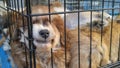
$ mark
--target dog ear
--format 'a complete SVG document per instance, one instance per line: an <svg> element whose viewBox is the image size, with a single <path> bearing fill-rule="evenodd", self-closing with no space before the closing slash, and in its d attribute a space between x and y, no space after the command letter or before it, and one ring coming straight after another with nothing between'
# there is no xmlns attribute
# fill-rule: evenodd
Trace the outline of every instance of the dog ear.
<svg viewBox="0 0 120 68"><path fill-rule="evenodd" d="M64 27L64 23L61 17L56 15L57 16L52 16L52 21L51 19L52 22L57 28L60 33L60 40L63 45L64 45L64 32L65 34L64 29L65 31Z"/></svg>
<svg viewBox="0 0 120 68"><path fill-rule="evenodd" d="M68 51L70 47L70 43L68 43L71 38L71 34L69 33L69 29L65 28L63 20L60 16L57 16L57 15L52 18L52 22L57 28L60 33L60 42L62 47L65 47L65 43L67 46L66 47ZM68 33L69 33L69 34ZM66 37L66 38L65 38Z"/></svg>

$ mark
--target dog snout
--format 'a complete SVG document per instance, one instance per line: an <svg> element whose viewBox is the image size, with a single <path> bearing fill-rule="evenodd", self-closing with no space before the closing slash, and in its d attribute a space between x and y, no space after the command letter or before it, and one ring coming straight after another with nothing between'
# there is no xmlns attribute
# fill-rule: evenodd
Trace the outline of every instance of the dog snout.
<svg viewBox="0 0 120 68"><path fill-rule="evenodd" d="M39 33L42 38L47 39L49 36L49 31L47 30L41 30Z"/></svg>

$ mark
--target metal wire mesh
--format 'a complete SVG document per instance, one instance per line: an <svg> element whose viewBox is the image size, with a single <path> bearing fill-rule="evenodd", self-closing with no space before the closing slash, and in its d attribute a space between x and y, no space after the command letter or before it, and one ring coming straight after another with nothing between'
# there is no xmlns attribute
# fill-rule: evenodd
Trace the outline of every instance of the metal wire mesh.
<svg viewBox="0 0 120 68"><path fill-rule="evenodd" d="M17 13L19 14L15 15L14 21L17 22L18 22L18 17L21 16L22 18L22 24L24 28L22 29L26 28L25 21L24 17L25 18L27 19L28 36L28 37L25 37L24 42L26 38L27 38L29 46L29 48L26 47L25 44L21 44L21 46L24 46L25 56L25 68L36 68L36 50L33 43L33 31L32 33L33 28L32 21L32 17L40 16L49 15L49 19L51 19L51 15L60 14L64 14L64 34L65 50L65 68L67 68L67 63L66 46L67 48L66 43L67 45L66 40L66 15L72 13L77 13L78 15L78 25L80 25L80 13L83 12L90 11L91 16L90 17L90 39L90 49L89 62L90 60L89 68L92 68L92 60L95 60L93 59L92 58L92 33L93 27L92 23L93 15L92 17L93 11L95 11L102 12L101 17L103 22L104 11L105 12L109 13L112 17L111 21L112 21L111 25L110 38L110 51L109 57L110 55L110 61L111 59L112 39L113 33L112 35L113 22L114 16L119 14L120 12L120 1L118 0L62 0L58 1L61 2L64 11L62 12L57 12L51 13L50 6L50 4L54 1L50 0L35 0L7 0L5 1L7 5L7 6L4 7L0 6L2 9L6 9L8 16L8 20L9 20L8 24L10 24L12 20L11 16L15 14L13 13ZM43 4L48 6L49 12L50 13L38 14L32 14L31 6L39 5L40 4L44 5ZM10 31L9 29L10 35L10 39L11 43L15 41L12 38L12 32L14 32L13 29L17 29L17 25L20 23L15 23L11 25L15 26L13 28L12 26L13 30L9 25ZM80 26L78 26L78 55L78 59L80 60L80 30ZM108 65L101 67L104 68L113 68L117 66L119 66L119 61L120 57L118 57L118 62L116 63L108 64ZM101 47L103 42L102 38L103 32L103 27L101 27ZM51 59L52 57L51 64L51 68L53 68L53 62L52 49L51 50ZM78 61L78 68L80 68L80 63L82 62ZM26 15L24 12L24 8L26 8ZM66 9L66 7L69 10L68 12ZM23 30L23 35L24 35L24 31ZM8 13L11 12L12 14ZM117 54L120 55L120 53ZM120 44L120 39L119 42Z"/></svg>

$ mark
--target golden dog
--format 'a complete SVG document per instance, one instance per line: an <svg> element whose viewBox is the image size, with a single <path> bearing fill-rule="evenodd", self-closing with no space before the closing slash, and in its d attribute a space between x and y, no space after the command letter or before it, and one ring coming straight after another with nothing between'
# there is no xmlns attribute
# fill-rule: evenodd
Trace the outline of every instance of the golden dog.
<svg viewBox="0 0 120 68"><path fill-rule="evenodd" d="M51 68L51 64L53 64L53 67L56 68L66 68L64 67L69 65L66 65L65 65L65 50L63 46L64 46L64 31L63 24L64 24L61 18L57 15L51 15L51 20L50 20L48 15L44 16L36 16L32 17L32 21L33 29L32 27L33 37L33 43L36 48L36 67L39 68ZM18 26L18 30L19 28L22 33L20 33L21 37L20 40L16 41L15 40L12 44L11 42L12 48L12 54L14 58L15 63L17 64L18 68L24 68L26 66L25 61L26 61L25 58L25 50L24 52L25 47L28 48L29 48L29 43L27 39L25 38L28 37L28 30L27 25L26 18L24 18L25 22L25 26L26 24L24 31L23 29L21 16L19 19L18 17L17 23L19 23ZM44 6L34 6L36 7L32 7L32 14L39 14L48 13L48 7ZM70 61L70 54L68 50L66 50L66 64ZM53 62L51 62L52 58L51 57L51 47L52 49ZM24 46L20 46L20 44L21 42L25 44ZM51 8L51 12L55 12L52 10ZM28 57L30 56L28 55L27 55ZM14 33L13 35L15 35ZM61 41L62 39L63 41ZM27 52L28 54L28 51ZM28 62L29 64L29 61Z"/></svg>
<svg viewBox="0 0 120 68"><path fill-rule="evenodd" d="M113 62L117 61L118 57L119 45L119 39L120 29L120 25L119 21L113 21L112 32L112 36L111 33L111 27L110 29L112 22L107 25L109 26L104 27L102 35L102 39L101 37L101 33L98 31L95 30L97 29L92 29L91 36L90 33L90 29L91 28L87 27L80 28L80 45L79 45L80 47L78 51L78 28L72 31L69 32L73 35L70 36L72 36L71 43L72 44L70 49L71 51L71 55L70 68L78 68L79 66L80 65L80 68L89 68L90 64L90 37L92 38L91 41L92 42L91 45L92 52L91 53L91 64L92 68L96 68L107 64ZM111 42L111 52L110 49L110 42ZM117 19L120 19L120 16L118 16ZM110 41L110 37L112 40ZM80 61L80 64L79 63Z"/></svg>

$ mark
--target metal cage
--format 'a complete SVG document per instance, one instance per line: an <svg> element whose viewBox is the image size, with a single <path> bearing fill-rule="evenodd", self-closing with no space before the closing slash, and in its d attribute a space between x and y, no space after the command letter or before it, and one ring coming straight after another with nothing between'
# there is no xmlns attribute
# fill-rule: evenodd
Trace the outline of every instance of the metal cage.
<svg viewBox="0 0 120 68"><path fill-rule="evenodd" d="M17 30L17 27L19 23L12 23L13 21L11 20L14 20L14 22L19 22L18 17L21 16L22 18L22 24L25 29L26 27L27 26L23 23L25 22L24 18L26 18L28 31L28 37L23 37L28 39L29 48L26 47L25 44L21 43L22 44L18 47L23 47L23 51L25 52L24 58L25 56L25 68L37 68L36 66L36 62L38 62L34 59L36 59L36 48L34 47L32 33L33 35L32 30L33 27L32 22L32 17L39 16L49 15L49 18L51 15L58 14L63 14L64 16L64 23L66 23L66 14L75 13L79 14L78 15L78 18L80 17L79 15L81 12L85 12L90 11L91 14L91 16L93 11L102 12L102 20L103 18L103 12L106 12L112 16L111 22L112 21L113 21L117 14L118 16L120 12L120 1L118 0L56 0L59 1L61 4L62 2L62 7L64 8L63 12L50 13L50 4L55 1L53 0L2 0L0 1L6 4L5 6L0 6L0 10L6 10L3 12L6 12L7 16L7 22L10 34L10 39L9 37L11 47L13 46L12 44L14 41L12 34L14 32ZM49 9L49 13L43 14L32 14L31 7L40 4L48 6ZM111 63L101 67L102 68L118 68L120 67L119 58L120 56L118 52L118 61L115 62L117 63ZM89 59L90 63L89 68L92 68L92 64L91 62L95 59L91 59L92 49L92 25L89 26L91 26L90 29L90 54ZM112 38L110 38L110 53L112 48L112 46L111 48L112 42ZM64 29L65 33L64 31L65 41L63 42L66 42L66 30L67 29ZM79 37L78 40L79 42L77 43L79 47L80 45L80 39ZM112 34L112 27L111 30L111 35L109 36L113 36L115 34ZM78 19L78 24L76 25L80 25L80 20ZM101 40L102 38L102 29L104 28L101 28ZM80 31L78 31L78 37L80 36ZM26 7L26 13L25 15L24 10ZM52 65L51 63L51 68L53 68L53 63ZM66 24L64 24L64 27L66 28ZM66 59L67 58L65 54L65 61ZM67 68L66 62L65 64L66 68ZM81 26L78 26L78 30L79 28ZM92 19L92 16L89 18ZM120 44L120 40L118 40L119 42ZM78 67L80 68L80 64ZM69 11L65 10L68 9ZM18 13L17 14L17 15L14 14ZM15 16L14 17L14 18L11 17ZM89 21L92 22L92 21L93 20ZM53 56L50 57L53 58ZM79 63L81 63L80 60ZM102 44L102 39L101 42ZM111 52L110 55L111 57ZM12 24L12 28L11 26ZM50 50L52 51L52 49ZM50 53L52 54L52 52ZM51 62L52 63L52 59ZM23 34L24 36L24 33ZM24 40L25 42L25 39Z"/></svg>

